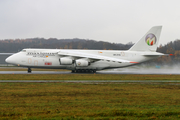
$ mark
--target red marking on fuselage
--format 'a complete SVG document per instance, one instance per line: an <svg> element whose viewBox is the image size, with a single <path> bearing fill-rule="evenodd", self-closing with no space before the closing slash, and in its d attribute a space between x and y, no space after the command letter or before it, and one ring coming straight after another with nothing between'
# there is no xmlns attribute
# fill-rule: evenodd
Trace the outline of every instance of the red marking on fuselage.
<svg viewBox="0 0 180 120"><path fill-rule="evenodd" d="M52 62L45 62L45 65L52 65Z"/></svg>

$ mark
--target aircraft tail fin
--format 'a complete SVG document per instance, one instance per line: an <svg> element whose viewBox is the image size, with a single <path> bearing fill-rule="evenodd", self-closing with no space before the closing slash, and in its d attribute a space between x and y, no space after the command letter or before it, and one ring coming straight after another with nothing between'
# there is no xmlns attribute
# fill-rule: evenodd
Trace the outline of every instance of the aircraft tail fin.
<svg viewBox="0 0 180 120"><path fill-rule="evenodd" d="M163 26L154 26L156 27L152 27L142 38L129 49L129 51L142 51L155 52L157 49L159 40L162 27Z"/></svg>

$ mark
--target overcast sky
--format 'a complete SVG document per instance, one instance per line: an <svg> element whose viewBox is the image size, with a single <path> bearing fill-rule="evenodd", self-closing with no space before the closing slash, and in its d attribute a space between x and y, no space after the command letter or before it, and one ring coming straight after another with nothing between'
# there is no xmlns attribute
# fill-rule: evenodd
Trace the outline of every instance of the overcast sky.
<svg viewBox="0 0 180 120"><path fill-rule="evenodd" d="M0 39L15 39L19 38L21 39L38 37L41 38L57 38L59 39L74 38L91 39L100 41L105 41L117 43L126 43L131 42L135 43L153 26L157 26L162 25L163 27L160 39L160 43L164 45L168 42L173 41L176 39L180 39L180 0L0 0Z"/></svg>

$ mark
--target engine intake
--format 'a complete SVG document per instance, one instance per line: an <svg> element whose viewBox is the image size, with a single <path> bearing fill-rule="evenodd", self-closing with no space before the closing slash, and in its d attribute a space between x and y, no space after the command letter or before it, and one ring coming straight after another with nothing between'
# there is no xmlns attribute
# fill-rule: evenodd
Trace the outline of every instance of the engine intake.
<svg viewBox="0 0 180 120"><path fill-rule="evenodd" d="M79 67L86 67L90 65L90 62L89 62L85 60L76 60L76 66Z"/></svg>
<svg viewBox="0 0 180 120"><path fill-rule="evenodd" d="M70 58L64 57L59 59L60 65L71 65L75 62L72 61L75 61Z"/></svg>

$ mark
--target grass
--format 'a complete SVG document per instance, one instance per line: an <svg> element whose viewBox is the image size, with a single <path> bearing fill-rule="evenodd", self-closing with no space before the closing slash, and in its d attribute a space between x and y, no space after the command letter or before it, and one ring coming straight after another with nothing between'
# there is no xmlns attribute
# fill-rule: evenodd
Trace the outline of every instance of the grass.
<svg viewBox="0 0 180 120"><path fill-rule="evenodd" d="M180 96L179 98L180 90L180 86L177 84L170 84L166 83L160 84L149 84L127 83L113 83L109 84L103 83L99 84L67 83L0 83L0 119L45 119L77 119L81 120L86 119L95 119L102 120L100 119L135 120L142 120L146 119L147 120L158 119L162 120L175 119L180 119ZM180 75L135 75L101 74L33 74L0 74L0 80L180 80ZM9 71L14 71L14 68L8 68Z"/></svg>
<svg viewBox="0 0 180 120"><path fill-rule="evenodd" d="M180 96L179 98L180 90L180 86L176 85L160 84L156 85L148 84L98 84L89 84L61 83L0 83L0 97L1 95L0 104L0 119L83 119L118 119L127 120L136 119L138 120L145 119L149 120L154 119L160 119L164 120L169 119L180 119Z"/></svg>
<svg viewBox="0 0 180 120"><path fill-rule="evenodd" d="M119 74L1 74L0 76L0 80L180 80L180 75L137 75Z"/></svg>

